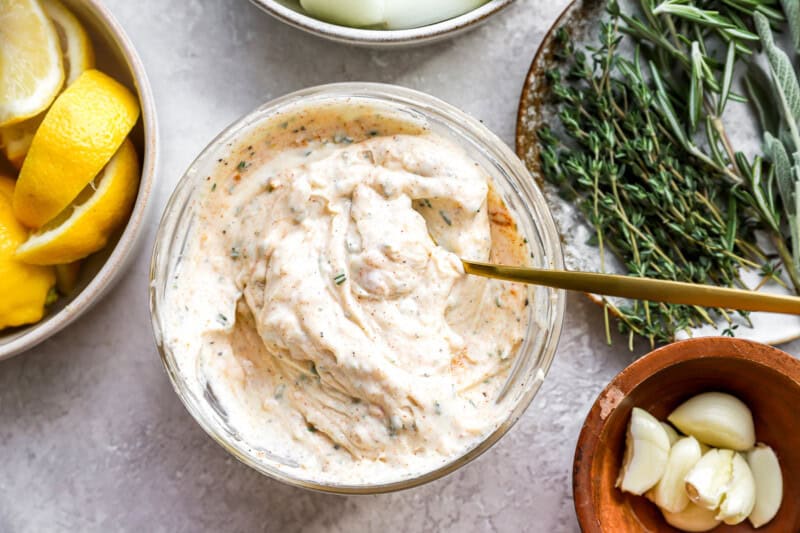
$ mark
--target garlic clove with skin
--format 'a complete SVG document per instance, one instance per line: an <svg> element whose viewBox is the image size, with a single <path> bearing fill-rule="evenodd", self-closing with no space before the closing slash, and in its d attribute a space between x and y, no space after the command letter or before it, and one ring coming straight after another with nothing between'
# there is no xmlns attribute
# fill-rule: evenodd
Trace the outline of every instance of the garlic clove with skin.
<svg viewBox="0 0 800 533"><path fill-rule="evenodd" d="M662 509L662 514L666 522L673 527L683 531L692 532L699 532L708 531L716 527L721 521L716 519L714 511L702 508L690 502L687 507L682 511L678 513L672 513Z"/></svg>
<svg viewBox="0 0 800 533"><path fill-rule="evenodd" d="M665 469L670 448L669 438L661 423L646 411L639 408L633 408L628 426L623 464L616 485L626 492L641 495L654 486L661 478Z"/></svg>
<svg viewBox="0 0 800 533"><path fill-rule="evenodd" d="M753 447L755 443L755 435L754 424L751 411L741 400L727 393L715 392L706 392L693 397L682 404L669 415L668 420L684 434L695 436L701 443L716 447L731 449L737 451L745 451Z"/></svg>
<svg viewBox="0 0 800 533"><path fill-rule="evenodd" d="M748 452L746 457L754 478L756 494L755 505L749 517L751 524L756 528L763 526L774 518L780 507L783 495L783 483L781 469L776 454L769 446L759 443L754 449Z"/></svg>
<svg viewBox="0 0 800 533"><path fill-rule="evenodd" d="M685 477L685 490L690 500L701 507L711 510L717 510L733 475L733 451L724 449L712 449L703 455Z"/></svg>
<svg viewBox="0 0 800 533"><path fill-rule="evenodd" d="M735 525L745 520L751 513L754 508L756 497L756 489L754 477L742 454L734 453L731 465L732 471L731 478L725 491L725 495L721 503L716 517L729 525Z"/></svg>
<svg viewBox="0 0 800 533"><path fill-rule="evenodd" d="M677 441L670 450L664 474L659 482L648 494L651 500L662 509L671 513L678 513L682 511L689 505L690 501L685 489L685 479L690 470L696 465L703 455L699 442L693 437L684 437Z"/></svg>

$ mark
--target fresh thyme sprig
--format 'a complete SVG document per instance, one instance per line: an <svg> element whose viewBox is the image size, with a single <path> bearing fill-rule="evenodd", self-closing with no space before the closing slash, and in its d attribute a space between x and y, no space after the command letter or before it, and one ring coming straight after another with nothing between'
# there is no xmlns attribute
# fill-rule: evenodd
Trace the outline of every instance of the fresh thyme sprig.
<svg viewBox="0 0 800 533"><path fill-rule="evenodd" d="M741 189L738 193L741 208L746 210L759 221L761 227L770 237L792 282L794 290L800 294L800 254L786 245L791 239L784 234L781 213L771 188L772 170L766 170L761 157L756 157L752 162L732 145L722 116L728 101L744 99L730 90L736 71L743 59L748 61L758 43L759 35L751 29L753 16L759 15L767 26L785 21L779 0L664 0L657 4L652 0L640 0L640 14L632 15L622 12L616 0L610 0L608 10L611 15L621 20L620 31L628 35L648 58L649 71L658 94L660 111L667 116L675 136L691 154L717 170L735 187ZM702 136L697 135L698 127L703 124ZM704 147L699 147L698 136Z"/></svg>
<svg viewBox="0 0 800 533"><path fill-rule="evenodd" d="M562 193L572 198L596 230L601 261L608 249L620 258L631 274L724 285L741 284L738 274L740 267L759 268L765 279L782 283L781 271L790 277L794 290L800 294L800 150L794 162L783 156L800 146L800 138L786 142L792 132L785 117L776 116L776 108L785 115L787 106L773 103L781 87L756 70L745 79L750 98L767 132L764 157L749 158L732 144L723 116L730 101L748 101L734 90L734 81L744 69L753 70L755 53L771 27L781 26L788 17L793 45L800 51L799 0L639 0L638 10L623 10L616 0L610 0L607 9L612 21L602 26L599 46L586 47L590 60L561 33L563 75L551 72L552 91L567 140L546 128L539 133L542 167L547 179L559 185ZM728 312L640 302L618 309L605 302L620 319L620 330L648 338L651 343L670 341L676 332L710 322L717 315L730 319ZM781 267L755 244L754 230L763 231L771 240L780 258ZM628 37L631 53L618 49L623 36ZM758 32L752 21L758 18Z"/></svg>
<svg viewBox="0 0 800 533"><path fill-rule="evenodd" d="M760 268L765 257L751 242L752 221L740 204L739 188L730 186L713 160L679 137L683 131L673 113L663 113L663 106L673 106L662 89L652 87L651 78L645 75L640 54L629 60L617 51L621 38L616 19L602 25L600 45L589 49L590 57L574 47L565 31L559 31L560 60L566 69L549 71L552 93L560 111L559 116L569 141L560 138L547 127L539 132L542 166L546 178L559 186L561 192L575 203L595 229L601 262L608 249L621 259L631 275L724 285L739 284L739 271L742 266ZM647 338L652 344L673 340L675 332L714 323L717 316L733 321L726 310L638 301L622 307L606 300L605 305L619 318L620 331L628 334L632 345L635 334Z"/></svg>

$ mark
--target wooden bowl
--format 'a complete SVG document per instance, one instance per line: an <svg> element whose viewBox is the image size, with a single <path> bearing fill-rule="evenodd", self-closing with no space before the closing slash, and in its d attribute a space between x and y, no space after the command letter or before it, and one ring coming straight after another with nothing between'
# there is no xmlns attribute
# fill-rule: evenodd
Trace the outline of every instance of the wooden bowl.
<svg viewBox="0 0 800 533"><path fill-rule="evenodd" d="M708 391L729 392L744 401L753 412L757 440L771 446L778 456L783 473L784 492L782 506L774 520L757 530L747 521L735 526L719 525L714 532L795 532L800 531L800 419L800 361L776 348L746 340L716 337L692 339L674 343L654 351L629 366L616 376L597 398L582 428L575 454L573 476L574 501L580 525L585 533L616 532L656 532L677 531L666 523L657 507L643 497L623 493L614 486L622 463L627 426L632 408L641 407L662 421L679 404L696 394Z"/></svg>

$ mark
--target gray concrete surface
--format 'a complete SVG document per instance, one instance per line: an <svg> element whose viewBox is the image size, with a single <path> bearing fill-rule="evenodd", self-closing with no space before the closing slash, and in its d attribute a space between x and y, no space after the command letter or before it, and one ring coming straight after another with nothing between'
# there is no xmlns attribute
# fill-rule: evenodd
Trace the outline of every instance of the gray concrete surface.
<svg viewBox="0 0 800 533"><path fill-rule="evenodd" d="M568 532L578 530L571 497L571 466L575 443L584 415L603 386L633 358L621 340L610 349L603 342L601 312L573 295L558 355L542 390L518 425L493 449L461 471L424 487L389 495L365 497L340 497L307 492L270 481L231 458L198 427L172 391L151 338L146 292L148 260L158 216L180 174L204 145L231 121L266 100L302 87L333 81L364 80L396 83L432 93L475 115L511 144L518 96L529 63L543 34L565 1L522 0L479 30L451 41L417 49L379 52L339 46L301 33L266 16L243 0L106 0L138 48L152 80L160 116L163 150L153 213L141 251L127 275L103 301L71 327L29 353L0 364L0 532L256 532L260 531L359 532L429 531ZM798 354L800 343L787 348Z"/></svg>

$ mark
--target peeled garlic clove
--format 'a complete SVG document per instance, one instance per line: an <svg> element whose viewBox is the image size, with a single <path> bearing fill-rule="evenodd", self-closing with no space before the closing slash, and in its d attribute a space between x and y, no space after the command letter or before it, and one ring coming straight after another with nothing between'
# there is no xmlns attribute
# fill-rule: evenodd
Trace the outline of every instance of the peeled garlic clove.
<svg viewBox="0 0 800 533"><path fill-rule="evenodd" d="M686 493L684 480L689 472L702 457L701 445L694 437L686 437L677 441L670 450L664 474L661 479L649 493L653 502L663 510L673 513L679 513L687 507L690 502Z"/></svg>
<svg viewBox="0 0 800 533"><path fill-rule="evenodd" d="M734 453L732 463L732 472L731 479L726 489L724 497L718 511L717 518L729 525L735 525L745 520L751 513L754 507L756 499L756 488L753 475L742 454Z"/></svg>
<svg viewBox="0 0 800 533"><path fill-rule="evenodd" d="M628 427L623 465L616 485L626 492L641 495L656 484L664 473L670 448L669 439L666 432L659 421L647 412L639 408L633 408Z"/></svg>
<svg viewBox="0 0 800 533"><path fill-rule="evenodd" d="M672 513L662 509L662 513L666 522L670 525L680 530L690 532L701 532L710 530L716 527L721 521L715 518L715 511L708 510L689 502L687 507L682 511L678 513Z"/></svg>
<svg viewBox="0 0 800 533"><path fill-rule="evenodd" d="M708 392L696 396L683 403L669 415L668 420L676 427L685 434L694 436L701 442L712 446L740 451L745 451L753 447L755 443L755 433L752 415L748 407L739 399L729 394L717 392Z"/></svg>
<svg viewBox="0 0 800 533"><path fill-rule="evenodd" d="M747 461L754 477L756 494L755 505L749 519L754 528L758 528L772 520L779 510L783 495L783 485L781 469L777 457L774 452L768 445L758 444L755 448L747 453Z"/></svg>
<svg viewBox="0 0 800 533"><path fill-rule="evenodd" d="M673 446L681 437L673 427L669 424L664 422L660 422L662 426L667 434L669 440L670 446Z"/></svg>
<svg viewBox="0 0 800 533"><path fill-rule="evenodd" d="M734 452L730 450L718 449L712 449L705 453L685 477L685 490L690 500L705 509L714 510L718 508L732 477L732 464Z"/></svg>

